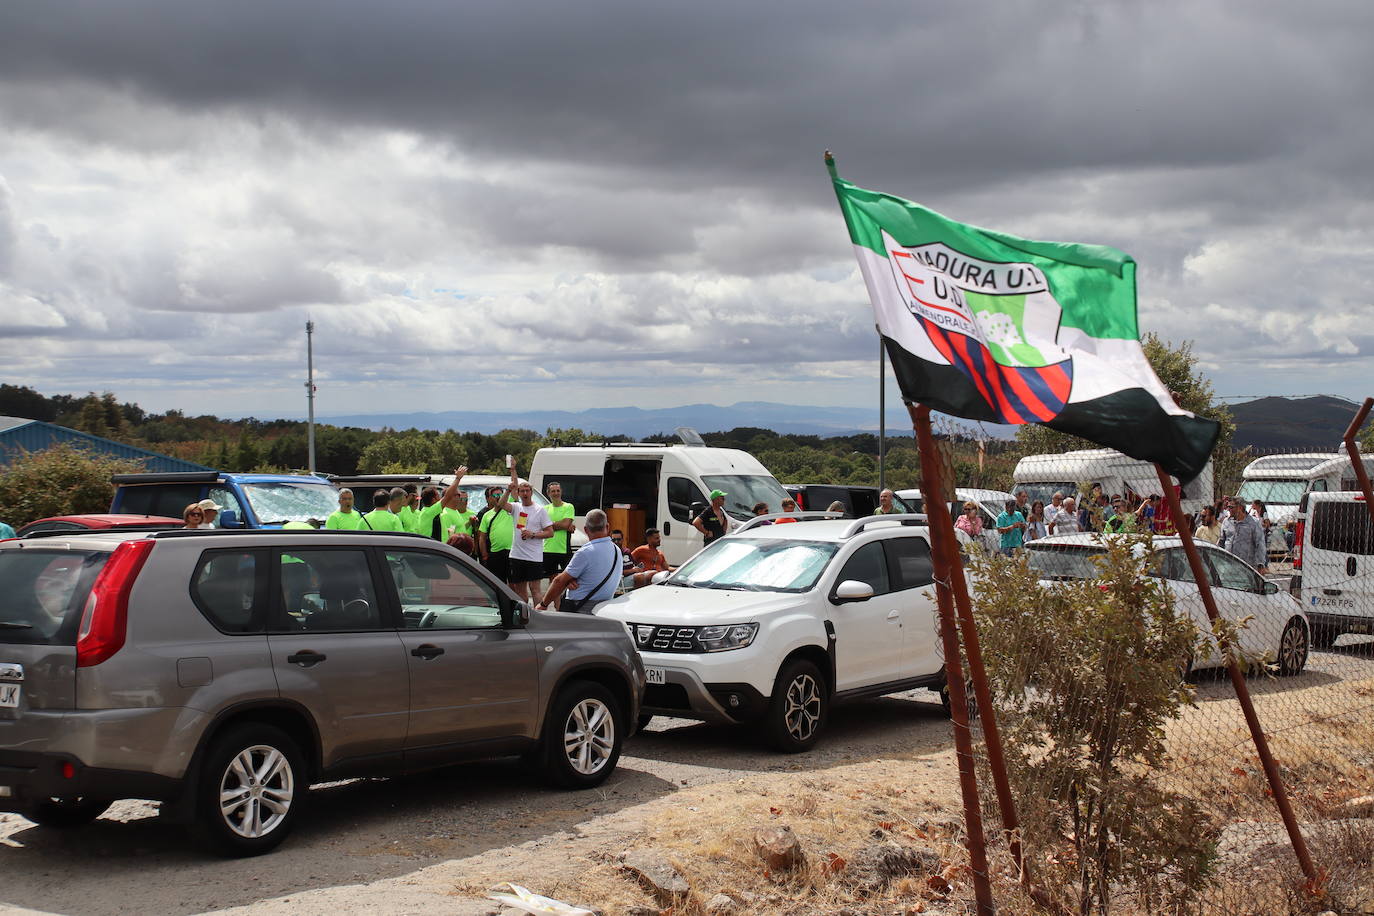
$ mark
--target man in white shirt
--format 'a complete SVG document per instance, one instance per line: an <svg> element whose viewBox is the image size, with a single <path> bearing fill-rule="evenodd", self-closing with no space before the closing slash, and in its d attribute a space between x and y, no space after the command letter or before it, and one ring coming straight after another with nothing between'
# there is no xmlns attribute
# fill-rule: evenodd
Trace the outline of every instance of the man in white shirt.
<svg viewBox="0 0 1374 916"><path fill-rule="evenodd" d="M519 503L512 507L513 525L513 538L510 554L510 584L518 596L527 601L536 597L534 587L544 576L544 541L552 537L553 533L552 523L545 508L533 502L533 486L527 481L520 481L517 487Z"/></svg>
<svg viewBox="0 0 1374 916"><path fill-rule="evenodd" d="M1080 528L1075 500L1071 497L1063 499L1062 503L1052 516L1047 518L1047 527L1050 534L1069 534L1078 532Z"/></svg>

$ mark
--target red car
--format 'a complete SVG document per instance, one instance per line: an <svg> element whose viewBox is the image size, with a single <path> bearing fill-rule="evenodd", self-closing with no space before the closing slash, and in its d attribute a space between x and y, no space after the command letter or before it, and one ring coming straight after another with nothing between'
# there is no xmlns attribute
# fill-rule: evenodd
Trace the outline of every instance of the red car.
<svg viewBox="0 0 1374 916"><path fill-rule="evenodd" d="M67 531L111 528L153 530L163 530L184 527L184 521L178 518L150 515L112 514L85 514L53 517L33 521L17 530L17 536L23 538L39 532Z"/></svg>

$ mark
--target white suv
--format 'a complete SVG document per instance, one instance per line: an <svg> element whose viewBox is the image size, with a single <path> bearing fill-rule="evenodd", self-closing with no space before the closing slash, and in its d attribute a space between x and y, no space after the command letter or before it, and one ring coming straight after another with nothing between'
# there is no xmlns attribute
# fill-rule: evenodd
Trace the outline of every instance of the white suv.
<svg viewBox="0 0 1374 916"><path fill-rule="evenodd" d="M831 702L925 688L938 691L945 702L943 657L939 645L928 530L923 515L893 515L849 520L804 520L781 524L772 517L757 519L698 553L667 579L600 606L595 613L624 622L643 658L649 680L642 712L726 723L759 722L780 751L807 751L825 730Z"/></svg>

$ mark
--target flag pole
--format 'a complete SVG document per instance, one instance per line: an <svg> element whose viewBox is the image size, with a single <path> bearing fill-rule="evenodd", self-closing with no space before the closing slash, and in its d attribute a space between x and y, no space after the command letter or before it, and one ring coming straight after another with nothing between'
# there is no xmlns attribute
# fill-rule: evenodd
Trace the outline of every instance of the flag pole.
<svg viewBox="0 0 1374 916"><path fill-rule="evenodd" d="M994 914L983 825L978 794L965 680L960 656L958 631L956 627L952 584L956 570L962 583L962 570L958 559L952 520L940 497L943 491L938 457L935 452L930 420L930 408L906 401L916 435L921 469L921 487L928 516L936 594L947 685L966 828L965 844L969 854L976 901L979 914Z"/></svg>
<svg viewBox="0 0 1374 916"><path fill-rule="evenodd" d="M951 563L946 577L957 612L959 626L979 714L982 719L989 766L1011 855L1023 884L1029 888L1029 873L1024 864L1019 820L1008 777L1001 739L962 563L953 535L954 524L942 492L927 490L923 481L923 494L933 543L938 538L947 541L946 551ZM914 408L908 403L917 437L924 476L926 453L935 459L929 407Z"/></svg>
<svg viewBox="0 0 1374 916"><path fill-rule="evenodd" d="M1226 666L1272 794L1303 872L1308 880L1310 889L1318 890L1323 880L1314 865L1253 704L1243 671L1227 645L1222 645ZM1208 573L1194 541L1192 532L1185 522L1178 493L1169 474L1156 462L1155 467L1159 482L1169 506L1171 518L1176 520L1176 527L1196 585L1209 619L1214 623L1220 618L1214 598Z"/></svg>
<svg viewBox="0 0 1374 916"><path fill-rule="evenodd" d="M1349 425L1343 437L1343 442L1352 461L1352 468L1360 489L1364 493L1366 505L1373 519L1374 517L1374 492L1371 492L1371 483L1358 447L1355 437L1374 405L1374 398L1366 398Z"/></svg>
<svg viewBox="0 0 1374 916"><path fill-rule="evenodd" d="M885 476L885 399L886 359L885 346L879 331L880 366L879 371L879 404L880 420L878 440L878 455L877 459L878 477L878 485L880 492L886 487Z"/></svg>

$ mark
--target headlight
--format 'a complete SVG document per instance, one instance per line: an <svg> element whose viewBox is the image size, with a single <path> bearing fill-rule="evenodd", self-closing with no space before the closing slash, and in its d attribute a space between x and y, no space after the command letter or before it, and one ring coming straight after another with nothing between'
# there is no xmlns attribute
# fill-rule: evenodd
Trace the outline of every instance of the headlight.
<svg viewBox="0 0 1374 916"><path fill-rule="evenodd" d="M698 631L697 638L703 649L708 652L722 651L746 647L752 643L758 631L758 623L748 623L731 625L719 625L703 627Z"/></svg>

